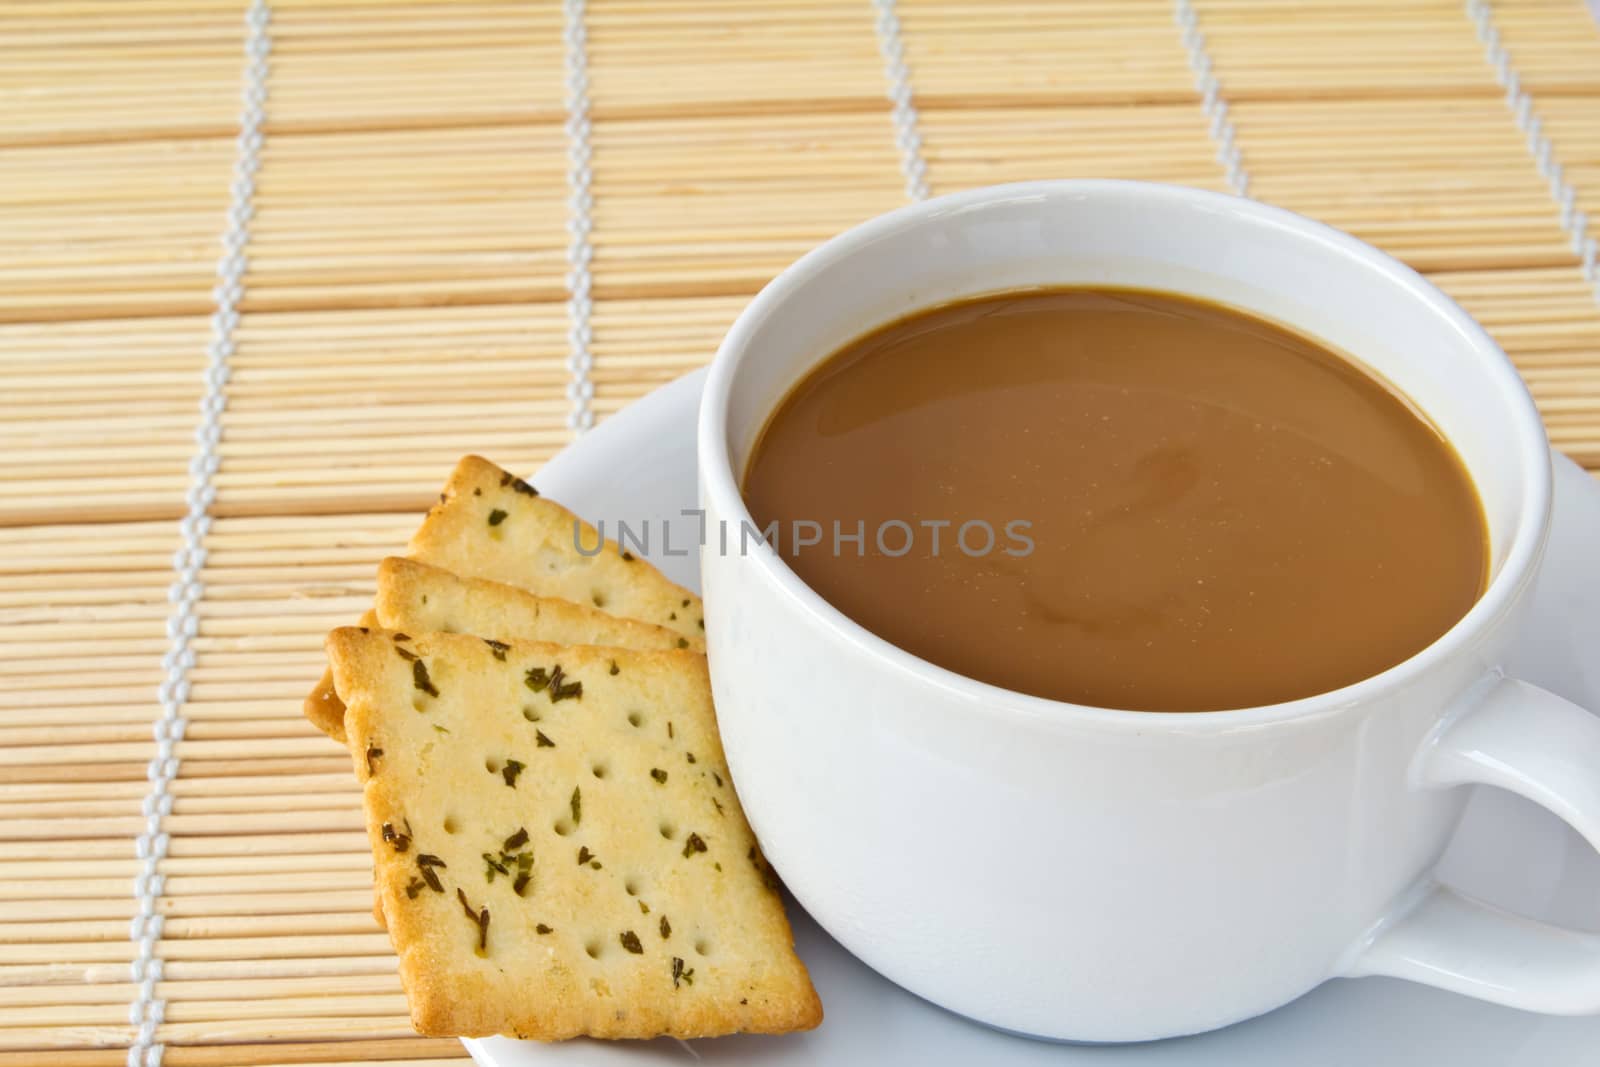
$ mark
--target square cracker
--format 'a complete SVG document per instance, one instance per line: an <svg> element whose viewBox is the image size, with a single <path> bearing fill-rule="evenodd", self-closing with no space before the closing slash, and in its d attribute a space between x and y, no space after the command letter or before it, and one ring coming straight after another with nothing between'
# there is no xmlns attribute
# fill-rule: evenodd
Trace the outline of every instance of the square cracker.
<svg viewBox="0 0 1600 1067"><path fill-rule="evenodd" d="M585 548L598 543L597 531L558 504L539 496L531 486L483 458L469 455L460 460L440 497L413 539L413 552L420 560L462 575L513 585L541 595L599 607L609 614L654 622L676 630L692 649L704 649L702 604L698 596L666 579L655 567L608 542L594 557L585 557L574 548L573 539L581 534ZM304 714L317 728L337 740L344 741L344 708L334 689L331 671L326 671L303 704ZM369 612L359 625L375 626L375 616Z"/></svg>
<svg viewBox="0 0 1600 1067"><path fill-rule="evenodd" d="M362 620L364 625L411 633L438 631L468 633L483 637L528 639L563 644L603 645L642 649L671 649L683 647L686 640L673 630L607 614L597 609L554 598L544 598L514 587L479 579L468 579L406 558L388 557L379 566L375 608ZM380 900L374 906L374 918L381 927L386 924ZM339 737L343 739L344 704L338 702Z"/></svg>
<svg viewBox="0 0 1600 1067"><path fill-rule="evenodd" d="M740 808L721 750L703 656L689 651L640 651L516 641L492 644L478 637L341 629L329 634L328 647L347 717L380 891L414 1024L422 1034L475 1036L497 1033L548 1040L584 1035L613 1038L699 1037L736 1032L783 1032L816 1026L822 1009L799 957L774 882Z"/></svg>
<svg viewBox="0 0 1600 1067"><path fill-rule="evenodd" d="M482 579L465 579L443 569L392 556L379 565L375 609L362 618L361 625L415 633L437 631L469 633L484 637L519 638L563 644L610 645L640 649L668 649L688 647L687 640L674 630L612 615L588 606L533 594L518 588ZM332 691L331 680L325 696L318 696L318 712L332 737L344 740L344 705Z"/></svg>
<svg viewBox="0 0 1600 1067"><path fill-rule="evenodd" d="M520 588L480 578L467 578L414 560L390 557L380 563L374 610L378 627L404 631L468 633L484 637L528 639L558 644L608 645L643 650L665 650L690 647L686 638L674 630L601 611L596 608L553 597L541 596Z"/></svg>
<svg viewBox="0 0 1600 1067"><path fill-rule="evenodd" d="M432 508L410 542L409 557L469 577L483 578L527 589L537 594L590 605L609 613L674 629L695 648L704 648L703 608L698 596L670 581L651 565L607 540L603 545L595 528L509 473L478 456L463 457L445 486L440 503Z"/></svg>

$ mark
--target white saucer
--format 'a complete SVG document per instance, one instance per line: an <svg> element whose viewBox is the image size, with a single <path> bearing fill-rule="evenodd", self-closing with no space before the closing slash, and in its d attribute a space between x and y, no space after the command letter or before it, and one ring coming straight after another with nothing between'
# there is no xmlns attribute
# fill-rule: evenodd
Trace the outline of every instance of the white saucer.
<svg viewBox="0 0 1600 1067"><path fill-rule="evenodd" d="M1390 979L1333 980L1274 1013L1211 1034L1129 1047L1045 1044L996 1032L939 1009L890 983L848 954L797 907L791 906L798 946L824 1002L826 1022L813 1033L778 1038L738 1037L688 1043L671 1041L608 1043L582 1040L553 1045L499 1038L464 1042L475 1060L486 1067L537 1067L545 1064L626 1065L681 1063L874 1065L1109 1065L1113 1067L1222 1067L1427 1064L1559 1067L1600 1062L1600 1018L1556 1018L1529 1014ZM636 528L649 517L657 537L649 553L672 579L698 587L698 556L661 557L659 527L669 517L673 550L694 544L699 522L680 511L696 507L695 418L704 373L699 371L662 388L612 418L552 460L534 479L540 489L593 521L604 517L609 537L620 519ZM1485 789L1474 798L1442 868L1446 880L1470 893L1524 914L1600 932L1600 856L1555 818L1532 804L1504 793ZM1530 624L1507 668L1593 709L1600 705L1600 485L1564 457L1556 456L1555 521L1548 560Z"/></svg>

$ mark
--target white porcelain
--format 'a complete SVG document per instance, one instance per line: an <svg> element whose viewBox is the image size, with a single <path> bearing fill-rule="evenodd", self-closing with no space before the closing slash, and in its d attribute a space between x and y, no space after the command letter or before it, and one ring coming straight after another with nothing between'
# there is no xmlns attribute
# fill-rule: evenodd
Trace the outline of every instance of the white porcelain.
<svg viewBox="0 0 1600 1067"><path fill-rule="evenodd" d="M736 481L758 432L787 389L843 342L914 308L972 293L1042 283L1098 283L1174 290L1234 305L1298 327L1367 362L1422 406L1457 446L1482 496L1491 532L1492 581L1469 614L1428 649L1382 674L1328 694L1262 708L1203 714L1130 713L1051 702L969 680L915 658L862 629L809 590L769 547L701 553L712 679L727 756L755 830L795 897L842 945L898 984L951 1010L1008 1031L1079 1042L1132 1042L1211 1030L1273 1009L1337 975L1392 974L1517 1007L1568 1013L1600 1010L1600 939L1507 917L1440 889L1428 879L1462 814L1468 782L1490 782L1540 801L1600 843L1600 724L1577 706L1498 674L1536 575L1547 533L1552 465L1540 418L1511 364L1479 326L1415 272L1349 236L1261 203L1188 189L1126 182L1044 182L977 190L914 205L855 228L802 258L761 291L733 326L711 366L699 419L698 468L709 530L750 524Z"/></svg>
<svg viewBox="0 0 1600 1067"><path fill-rule="evenodd" d="M779 1038L740 1037L687 1043L577 1041L548 1045L499 1037L465 1043L483 1067L540 1067L547 1064L619 1067L704 1063L739 1065L858 1067L1038 1067L1284 1067L1408 1067L1441 1063L1457 1067L1576 1067L1593 1063L1600 1044L1600 1018L1535 1015L1391 979L1331 980L1284 1008L1226 1029L1164 1042L1116 1046L1063 1046L1027 1040L970 1023L902 990L854 958L799 909L791 906L797 941L826 1005L826 1021L817 1031ZM601 425L544 468L535 479L541 489L587 515L673 522L673 546L690 542L698 522L681 511L695 505L694 420L704 374L696 373L652 394ZM1600 931L1600 856L1551 814L1502 790L1477 790L1439 869L1445 882L1504 907L1546 920ZM1568 461L1558 458L1553 526L1546 565L1507 667L1578 702L1600 707L1600 527L1600 486ZM654 558L676 580L697 586L697 557L662 557L658 538Z"/></svg>

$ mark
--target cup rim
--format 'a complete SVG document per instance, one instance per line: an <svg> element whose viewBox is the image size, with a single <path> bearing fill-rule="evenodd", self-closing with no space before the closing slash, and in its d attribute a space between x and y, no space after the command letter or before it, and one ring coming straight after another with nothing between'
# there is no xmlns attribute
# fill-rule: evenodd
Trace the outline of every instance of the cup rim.
<svg viewBox="0 0 1600 1067"><path fill-rule="evenodd" d="M727 441L728 412L736 370L749 356L751 338L776 307L792 298L802 284L875 241L943 216L1004 202L1120 197L1182 202L1211 214L1248 215L1311 239L1364 264L1430 306L1458 332L1460 341L1484 357L1481 366L1509 396L1513 413L1508 428L1519 452L1520 509L1503 565L1467 613L1431 643L1390 668L1340 688L1276 703L1213 711L1148 711L1108 708L1031 695L961 675L901 649L844 614L814 590L765 543L739 558L839 641L920 682L935 685L998 717L1042 722L1091 723L1137 731L1155 729L1209 732L1285 722L1351 707L1404 685L1439 659L1468 649L1483 631L1508 612L1531 581L1548 529L1552 479L1548 438L1534 402L1516 368L1488 333L1448 296L1413 269L1358 238L1288 210L1223 193L1161 183L1110 179L1060 179L985 186L921 201L875 217L834 236L785 268L746 305L723 339L711 363L697 418L697 465L703 495L723 521L754 523L743 498Z"/></svg>

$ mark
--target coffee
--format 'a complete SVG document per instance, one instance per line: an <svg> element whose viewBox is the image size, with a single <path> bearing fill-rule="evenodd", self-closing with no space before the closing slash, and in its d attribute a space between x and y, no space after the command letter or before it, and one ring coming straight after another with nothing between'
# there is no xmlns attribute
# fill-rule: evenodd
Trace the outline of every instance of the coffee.
<svg viewBox="0 0 1600 1067"><path fill-rule="evenodd" d="M933 308L875 330L832 355L795 387L769 419L747 468L743 494L758 527L816 523L809 547L779 538L779 553L805 582L848 617L912 654L969 677L1032 695L1128 710L1205 711L1275 703L1331 690L1382 671L1429 645L1465 614L1485 587L1489 542L1482 507L1460 458L1422 412L1388 383L1311 339L1233 309L1157 292L1073 287L1000 293Z"/></svg>

